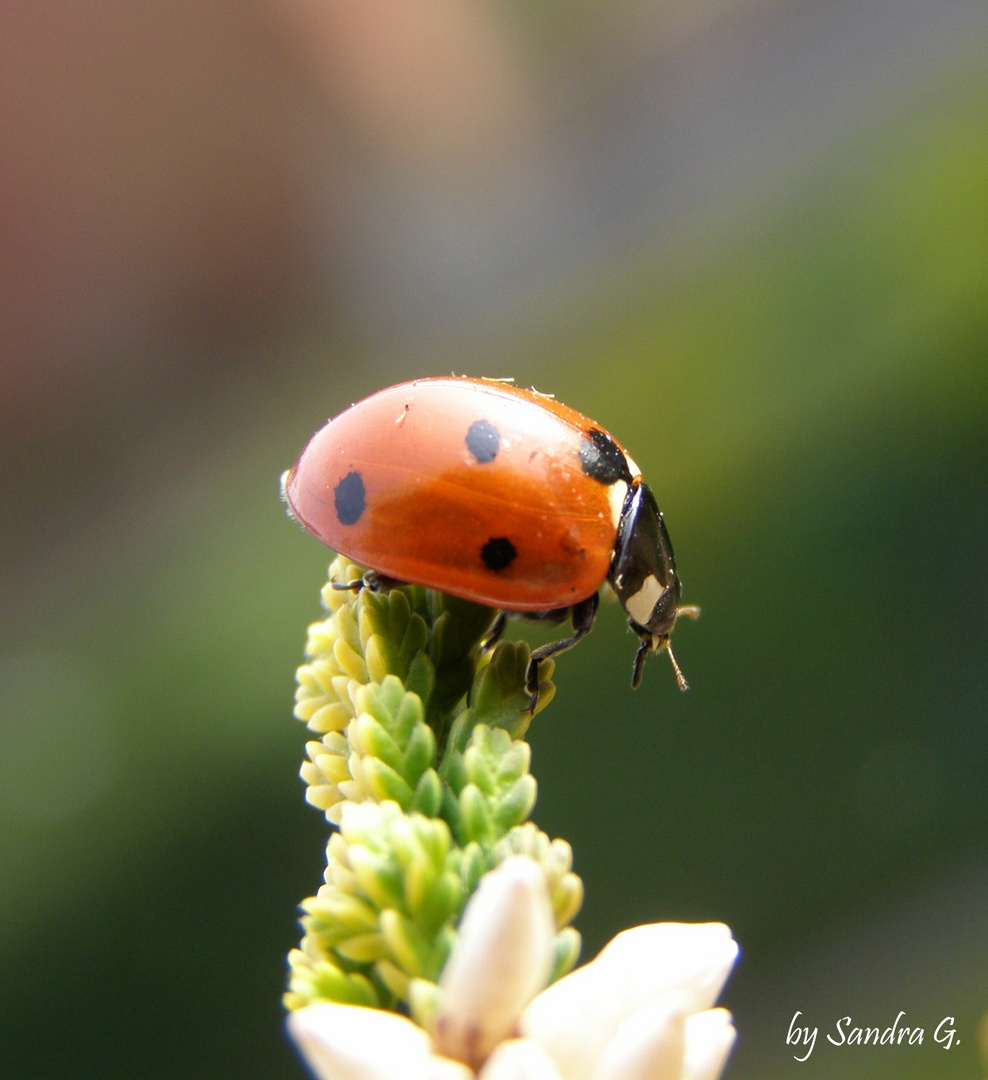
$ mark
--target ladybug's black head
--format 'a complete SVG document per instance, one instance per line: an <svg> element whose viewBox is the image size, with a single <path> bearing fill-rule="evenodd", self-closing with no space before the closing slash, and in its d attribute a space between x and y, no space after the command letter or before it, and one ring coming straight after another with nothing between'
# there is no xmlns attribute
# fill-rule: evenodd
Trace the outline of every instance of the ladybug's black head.
<svg viewBox="0 0 988 1080"><path fill-rule="evenodd" d="M637 478L629 488L619 524L608 580L628 616L629 624L642 639L636 656L632 684L634 688L640 684L645 656L650 652L668 651L681 690L689 687L676 662L668 639L679 615L698 617L699 608L680 606L681 584L677 574L673 549L660 512L650 488Z"/></svg>

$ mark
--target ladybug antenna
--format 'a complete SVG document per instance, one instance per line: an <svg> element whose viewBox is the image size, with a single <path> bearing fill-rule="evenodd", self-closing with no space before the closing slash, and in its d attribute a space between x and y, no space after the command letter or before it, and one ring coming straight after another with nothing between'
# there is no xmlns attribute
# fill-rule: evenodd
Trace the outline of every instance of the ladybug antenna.
<svg viewBox="0 0 988 1080"><path fill-rule="evenodd" d="M689 686L676 660L672 650L670 642L666 639L665 646L665 650L668 655L674 670L678 686L681 691L687 691Z"/></svg>
<svg viewBox="0 0 988 1080"><path fill-rule="evenodd" d="M665 648L668 654L674 670L679 688L682 692L688 690L689 686L674 656L668 636L664 643ZM701 610L698 606L692 605L681 605L676 610L676 617L685 616L695 621L700 616Z"/></svg>

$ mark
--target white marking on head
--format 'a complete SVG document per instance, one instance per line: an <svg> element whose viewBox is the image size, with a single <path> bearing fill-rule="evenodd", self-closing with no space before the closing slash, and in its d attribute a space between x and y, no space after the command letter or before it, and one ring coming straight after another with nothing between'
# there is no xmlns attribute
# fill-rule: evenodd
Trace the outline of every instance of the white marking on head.
<svg viewBox="0 0 988 1080"><path fill-rule="evenodd" d="M635 622L642 626L646 626L656 605L666 591L666 587L661 585L654 575L649 575L645 580L639 590L625 602L624 606L627 612Z"/></svg>
<svg viewBox="0 0 988 1080"><path fill-rule="evenodd" d="M630 473L633 479L639 478L641 476L641 472L635 461L625 452L625 459Z"/></svg>
<svg viewBox="0 0 988 1080"><path fill-rule="evenodd" d="M626 482L622 480L617 480L608 486L608 497L610 505L612 523L615 529L619 527L622 513L628 490L628 486Z"/></svg>

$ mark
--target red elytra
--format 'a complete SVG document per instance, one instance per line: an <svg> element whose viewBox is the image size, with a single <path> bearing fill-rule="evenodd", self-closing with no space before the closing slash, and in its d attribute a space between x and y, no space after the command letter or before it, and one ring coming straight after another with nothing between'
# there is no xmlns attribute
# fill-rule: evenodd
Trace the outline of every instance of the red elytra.
<svg viewBox="0 0 988 1080"><path fill-rule="evenodd" d="M645 652L665 649L677 614L697 615L697 609L679 607L680 585L671 546L655 501L631 458L612 436L582 414L545 395L500 381L462 377L428 378L387 388L349 407L316 432L283 480L283 493L293 516L327 546L386 578L431 588L504 611L573 619L574 636L535 650L529 683L537 688L537 662L571 645L592 628L600 585L609 580L641 639L632 685L639 684Z"/></svg>

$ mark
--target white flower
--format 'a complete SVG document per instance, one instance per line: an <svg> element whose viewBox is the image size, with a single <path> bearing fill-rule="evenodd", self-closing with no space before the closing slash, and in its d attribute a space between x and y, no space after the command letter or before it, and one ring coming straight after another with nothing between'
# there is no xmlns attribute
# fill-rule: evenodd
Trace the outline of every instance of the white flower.
<svg viewBox="0 0 988 1080"><path fill-rule="evenodd" d="M497 1044L514 1034L522 1010L545 987L550 975L555 924L544 873L537 863L527 856L516 855L505 860L495 871L484 876L465 909L455 947L439 979L443 1005L436 1021L434 1034L438 1051L474 1066L483 1063Z"/></svg>
<svg viewBox="0 0 988 1080"><path fill-rule="evenodd" d="M287 1026L319 1080L507 1080L717 1080L736 1035L728 1011L712 1007L734 963L738 947L723 924L651 924L622 932L592 961L538 993L550 973L554 924L542 870L526 856L513 856L487 875L465 909L456 946L440 981L440 1007L431 1035L397 1014L355 1006L317 1003L290 1014Z"/></svg>
<svg viewBox="0 0 988 1080"><path fill-rule="evenodd" d="M705 1019L697 1031L695 1022L687 1028L687 1019L706 1017L720 992L738 953L729 929L720 923L696 924L661 923L642 926L620 933L595 958L538 995L521 1017L522 1032L545 1047L565 1080L602 1080L621 1075L627 1080L645 1077L718 1076L733 1040L733 1028L726 1010L712 1010L715 1019ZM670 1072L644 1068L614 1071L619 1060L647 1058L650 1053L654 1059L678 1063ZM715 1035L707 1055L697 1043L697 1036ZM683 1061L691 1062L691 1072L683 1073Z"/></svg>
<svg viewBox="0 0 988 1080"><path fill-rule="evenodd" d="M471 1080L474 1074L466 1066L434 1054L429 1036L412 1022L397 1014L364 1007L329 1003L317 1003L295 1011L288 1017L288 1028L314 1074L323 1080Z"/></svg>

